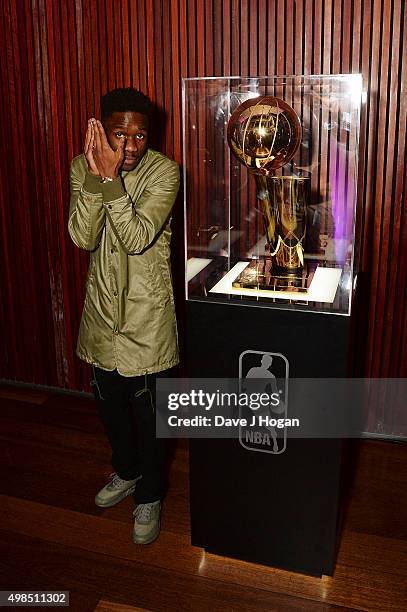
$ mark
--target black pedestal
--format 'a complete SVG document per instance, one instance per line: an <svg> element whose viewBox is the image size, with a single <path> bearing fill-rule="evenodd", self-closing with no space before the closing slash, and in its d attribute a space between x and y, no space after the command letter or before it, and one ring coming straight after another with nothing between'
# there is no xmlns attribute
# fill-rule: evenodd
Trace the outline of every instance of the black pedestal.
<svg viewBox="0 0 407 612"><path fill-rule="evenodd" d="M318 439L288 439L284 453L278 455L245 449L237 440L190 440L190 471L192 544L214 553L315 575L332 574L335 561L341 458L341 441ZM288 360L290 377L342 377L347 375L349 323L348 317L236 305L188 302L188 376L193 377L239 377L239 356L246 350L282 353Z"/></svg>

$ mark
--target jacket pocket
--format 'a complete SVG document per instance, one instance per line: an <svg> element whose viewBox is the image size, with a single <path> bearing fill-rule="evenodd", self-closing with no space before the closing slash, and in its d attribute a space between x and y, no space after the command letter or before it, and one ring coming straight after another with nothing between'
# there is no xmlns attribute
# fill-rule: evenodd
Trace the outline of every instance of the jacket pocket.
<svg viewBox="0 0 407 612"><path fill-rule="evenodd" d="M156 296L158 298L157 302L163 307L166 306L169 301L172 301L172 291L170 291L162 273L160 263L156 262L155 264L147 263L147 273L150 287L154 295L152 297Z"/></svg>

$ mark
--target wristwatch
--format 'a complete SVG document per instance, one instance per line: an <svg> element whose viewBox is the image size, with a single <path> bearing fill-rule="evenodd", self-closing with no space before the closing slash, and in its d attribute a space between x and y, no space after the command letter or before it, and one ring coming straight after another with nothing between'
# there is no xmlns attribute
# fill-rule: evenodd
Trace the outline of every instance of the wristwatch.
<svg viewBox="0 0 407 612"><path fill-rule="evenodd" d="M105 183L114 181L115 179L111 177L105 176L107 177L101 177L100 183Z"/></svg>

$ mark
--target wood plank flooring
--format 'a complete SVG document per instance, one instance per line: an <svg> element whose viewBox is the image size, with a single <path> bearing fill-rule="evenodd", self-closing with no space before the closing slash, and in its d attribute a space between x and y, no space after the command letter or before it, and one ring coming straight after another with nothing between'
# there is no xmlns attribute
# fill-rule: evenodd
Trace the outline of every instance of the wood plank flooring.
<svg viewBox="0 0 407 612"><path fill-rule="evenodd" d="M94 494L106 482L111 471L109 447L91 398L59 394L41 390L2 385L0 389L0 454L1 483L0 508L0 590L70 590L70 610L77 611L149 612L162 611L317 611L362 610L382 612L407 611L407 445L367 440L353 443L352 480L334 577L315 578L209 554L190 545L189 528L187 445L181 440L175 449L170 475L170 489L163 506L161 536L154 544L144 547L131 543L133 501L128 498L113 508L102 510L94 506Z"/></svg>

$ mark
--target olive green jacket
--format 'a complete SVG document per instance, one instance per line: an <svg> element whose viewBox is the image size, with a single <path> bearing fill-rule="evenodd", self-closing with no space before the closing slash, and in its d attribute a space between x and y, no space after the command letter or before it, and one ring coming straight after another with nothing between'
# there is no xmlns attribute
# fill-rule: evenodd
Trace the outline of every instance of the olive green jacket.
<svg viewBox="0 0 407 612"><path fill-rule="evenodd" d="M136 168L113 181L102 184L99 177L89 174L84 154L74 158L71 167L71 193L68 228L72 240L80 248L90 251L90 262L86 285L86 294L76 351L80 358L105 370L116 370L124 376L137 376L161 371L172 367L178 363L178 344L170 264L171 210L179 188L179 170L177 164L158 152L148 149Z"/></svg>

